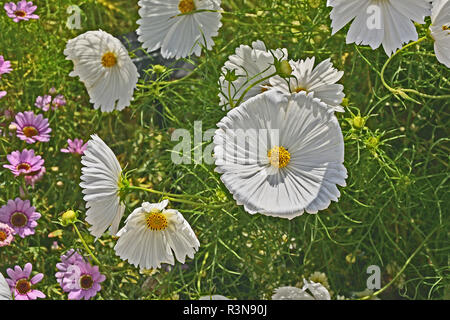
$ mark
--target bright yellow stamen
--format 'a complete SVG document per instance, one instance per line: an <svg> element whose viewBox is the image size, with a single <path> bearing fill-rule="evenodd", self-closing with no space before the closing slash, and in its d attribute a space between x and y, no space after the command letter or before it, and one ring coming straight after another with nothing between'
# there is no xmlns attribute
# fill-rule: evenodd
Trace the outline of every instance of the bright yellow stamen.
<svg viewBox="0 0 450 320"><path fill-rule="evenodd" d="M297 87L296 89L295 87L295 92L298 93L303 91L307 92L309 91L305 88L301 87Z"/></svg>
<svg viewBox="0 0 450 320"><path fill-rule="evenodd" d="M193 0L180 0L178 7L179 11L183 14L185 14L193 11L196 9L195 4Z"/></svg>
<svg viewBox="0 0 450 320"><path fill-rule="evenodd" d="M117 63L117 57L114 53L110 52L106 52L102 57L101 61L103 66L109 68L115 66Z"/></svg>
<svg viewBox="0 0 450 320"><path fill-rule="evenodd" d="M290 161L291 157L290 153L285 148L281 146L281 147L276 146L269 150L268 153L268 157L270 162L272 166L279 168L283 168L287 166Z"/></svg>
<svg viewBox="0 0 450 320"><path fill-rule="evenodd" d="M22 131L23 131L23 132L26 137L32 137L38 135L38 133L37 129L31 126L27 126L25 127L24 127Z"/></svg>
<svg viewBox="0 0 450 320"><path fill-rule="evenodd" d="M157 209L152 209L148 214L146 218L146 224L148 229L155 231L160 231L166 229L168 225L168 221L164 214L163 214Z"/></svg>
<svg viewBox="0 0 450 320"><path fill-rule="evenodd" d="M0 231L0 242L6 240L7 236L7 235L4 231Z"/></svg>

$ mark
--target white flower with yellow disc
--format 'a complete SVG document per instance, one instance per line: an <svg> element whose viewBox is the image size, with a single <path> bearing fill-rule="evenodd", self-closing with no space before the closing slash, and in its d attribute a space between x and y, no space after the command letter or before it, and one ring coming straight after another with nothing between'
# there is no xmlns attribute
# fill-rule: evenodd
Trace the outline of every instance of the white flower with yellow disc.
<svg viewBox="0 0 450 320"><path fill-rule="evenodd" d="M69 40L64 51L67 60L71 60L74 65L74 69L69 75L73 77L78 76L85 85L90 97L90 102L94 104L95 109L100 109L104 112L109 112L116 109L121 110L130 105L139 75L136 67L129 56L128 52L121 42L116 38L104 31L100 30L96 31L89 31L73 39Z"/></svg>
<svg viewBox="0 0 450 320"><path fill-rule="evenodd" d="M287 95L274 91L267 91L248 100L238 107L231 110L219 123L214 138L214 151L216 170L221 174L221 180L232 194L238 205L244 205L244 209L251 214L258 213L291 219L306 212L313 213L326 209L332 201L338 201L340 193L336 185L346 186L347 172L343 164L344 158L344 144L342 132L332 109L309 93L302 92L294 95Z"/></svg>
<svg viewBox="0 0 450 320"><path fill-rule="evenodd" d="M435 41L434 44L435 53L438 61L450 68L450 0L435 0L433 3L432 13L431 17L432 23L430 27L431 35Z"/></svg>
<svg viewBox="0 0 450 320"><path fill-rule="evenodd" d="M221 26L220 0L141 0L137 3L140 7L139 14L141 18L137 22L140 26L137 31L138 39L149 52L161 49L161 55L165 58L182 58L194 54L200 56L203 47L210 51L215 42L211 39L218 35L218 31Z"/></svg>
<svg viewBox="0 0 450 320"><path fill-rule="evenodd" d="M126 220L126 224L118 233L119 239L115 247L116 254L123 260L128 260L128 262L142 269L161 268L161 263L174 264L174 256L181 263L185 263L186 256L192 259L200 244L195 234L189 224L177 210L171 209L165 209L168 204L168 199L158 203L151 203L145 202L131 213Z"/></svg>

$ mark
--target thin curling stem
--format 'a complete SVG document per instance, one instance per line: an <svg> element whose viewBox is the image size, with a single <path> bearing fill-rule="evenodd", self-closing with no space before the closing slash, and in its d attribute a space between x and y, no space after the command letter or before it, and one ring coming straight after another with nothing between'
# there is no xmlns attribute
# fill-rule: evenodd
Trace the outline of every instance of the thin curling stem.
<svg viewBox="0 0 450 320"><path fill-rule="evenodd" d="M426 40L428 36L424 36L416 41L408 44L403 47L394 53L386 62L383 67L381 71L381 76L380 74L382 84L392 93L395 95L399 95L404 98L413 102L420 104L419 102L409 97L406 93L411 93L415 94L424 98L435 99L446 99L450 98L450 95L446 95L438 96L425 94L413 89L404 89L400 88L396 89L388 85L385 79L384 75L388 65L393 59L396 56L402 51L410 47L420 43Z"/></svg>

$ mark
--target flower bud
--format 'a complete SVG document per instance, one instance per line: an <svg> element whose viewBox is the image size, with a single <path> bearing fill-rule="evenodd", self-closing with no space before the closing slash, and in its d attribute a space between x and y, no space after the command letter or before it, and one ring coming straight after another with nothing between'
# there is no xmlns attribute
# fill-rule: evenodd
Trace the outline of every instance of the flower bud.
<svg viewBox="0 0 450 320"><path fill-rule="evenodd" d="M166 71L166 67L158 64L157 64L153 66L153 72L157 74L161 74L165 72Z"/></svg>
<svg viewBox="0 0 450 320"><path fill-rule="evenodd" d="M281 77L287 77L291 76L292 72L293 71L291 66L287 60L283 60L282 62L281 60L278 66L280 67L277 69L277 71Z"/></svg>
<svg viewBox="0 0 450 320"><path fill-rule="evenodd" d="M356 129L361 129L363 128L365 124L365 120L364 118L360 116L357 116L352 119L352 126Z"/></svg>
<svg viewBox="0 0 450 320"><path fill-rule="evenodd" d="M63 214L60 220L62 225L66 226L70 224L73 224L77 219L77 214L76 212L72 210L69 210L64 213Z"/></svg>

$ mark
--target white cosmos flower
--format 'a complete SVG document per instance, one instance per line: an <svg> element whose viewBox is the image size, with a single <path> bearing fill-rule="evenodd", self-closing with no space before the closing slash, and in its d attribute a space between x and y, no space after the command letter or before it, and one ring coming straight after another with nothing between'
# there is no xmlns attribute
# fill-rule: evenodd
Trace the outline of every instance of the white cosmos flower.
<svg viewBox="0 0 450 320"><path fill-rule="evenodd" d="M292 75L287 81L279 76L276 76L270 79L271 90L278 90L286 94L297 93L303 91L308 93L311 92L317 98L328 105L336 111L341 112L345 112L341 104L345 95L343 92L344 87L340 84L336 84L342 77L345 72L335 69L329 59L323 61L314 68L315 57L297 61L289 61L290 64L293 70Z"/></svg>
<svg viewBox="0 0 450 320"><path fill-rule="evenodd" d="M1 272L0 274L0 300L12 300L12 297L10 288Z"/></svg>
<svg viewBox="0 0 450 320"><path fill-rule="evenodd" d="M321 284L310 281L304 280L304 285L302 289L295 287L288 286L276 288L274 293L271 300L331 300L330 294L326 288ZM308 294L307 290L310 292Z"/></svg>
<svg viewBox="0 0 450 320"><path fill-rule="evenodd" d="M74 77L79 76L80 80L84 83L90 97L90 102L94 104L95 109L99 108L104 112L109 112L116 109L121 110L130 105L130 101L133 100L133 93L137 83L139 75L136 67L129 56L128 52L121 42L116 38L101 30L96 31L89 31L73 39L69 40L64 51L67 60L72 60L74 65L74 69L69 75Z"/></svg>
<svg viewBox="0 0 450 320"><path fill-rule="evenodd" d="M433 3L432 13L431 17L432 23L430 27L431 34L435 42L434 45L435 53L438 61L450 68L450 0L435 0Z"/></svg>
<svg viewBox="0 0 450 320"><path fill-rule="evenodd" d="M352 20L353 20L346 39L347 44L351 43L355 43L359 45L370 45L372 49L376 49L382 44L387 55L389 56L404 44L418 39L418 35L415 27L413 21L421 24L425 23L424 18L430 15L431 6L429 0L327 0L327 6L333 7L330 16L332 23L332 34L336 33Z"/></svg>
<svg viewBox="0 0 450 320"><path fill-rule="evenodd" d="M225 106L225 109L230 109L229 99L235 104L248 87L264 78L268 77L276 71L274 64L274 56L279 60L286 60L288 56L287 49L267 50L264 42L259 40L253 42L251 47L247 45L242 45L235 49L235 55L231 55L222 68L222 74L219 80L221 91L219 94L220 100L220 104ZM252 87L243 97L242 102L267 90L266 86L270 85L269 79L266 80ZM234 81L230 82L225 79L225 75L229 72L233 71L238 78Z"/></svg>
<svg viewBox="0 0 450 320"><path fill-rule="evenodd" d="M165 209L169 200L165 200L160 203L152 203L144 202L141 207L137 208L127 217L125 226L118 233L119 239L115 247L116 255L134 265L142 269L161 268L161 263L174 264L174 257L172 250L175 254L176 259L181 263L185 263L185 257L187 256L192 259L200 244L195 234L189 224L177 210L169 209Z"/></svg>
<svg viewBox="0 0 450 320"><path fill-rule="evenodd" d="M165 58L170 58L175 57L176 59L186 57L193 53L198 56L201 54L202 46L210 50L214 44L213 37L218 35L218 31L221 26L221 13L217 12L212 12L211 10L220 11L221 0L141 0L137 3L140 7L139 14L141 18L137 22L140 26L137 31L139 41L143 43L143 48L145 48L150 52L161 48L161 55Z"/></svg>
<svg viewBox="0 0 450 320"><path fill-rule="evenodd" d="M91 140L88 141L88 145L81 160L83 166L80 185L83 189L84 198L87 210L86 215L86 220L91 226L89 229L92 235L98 238L105 232L108 227L111 234L116 235L120 221L124 213L125 208L124 204L120 202L119 191L119 187L122 169L116 157L111 149L96 135L91 135Z"/></svg>
<svg viewBox="0 0 450 320"><path fill-rule="evenodd" d="M347 172L343 165L344 157L344 142L339 124L332 110L310 94L303 92L293 95L285 95L275 91L267 91L248 100L238 107L231 110L218 124L219 129L214 134L214 153L217 172L222 173L221 180L232 194L238 205L244 205L244 209L251 214L258 213L291 219L305 212L314 213L327 208L332 200L337 201L340 194L336 184L344 186Z"/></svg>
<svg viewBox="0 0 450 320"><path fill-rule="evenodd" d="M198 299L200 300L230 300L230 299L222 295L212 295L210 296L203 296Z"/></svg>

